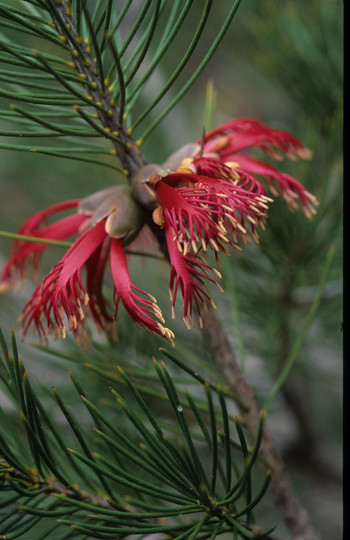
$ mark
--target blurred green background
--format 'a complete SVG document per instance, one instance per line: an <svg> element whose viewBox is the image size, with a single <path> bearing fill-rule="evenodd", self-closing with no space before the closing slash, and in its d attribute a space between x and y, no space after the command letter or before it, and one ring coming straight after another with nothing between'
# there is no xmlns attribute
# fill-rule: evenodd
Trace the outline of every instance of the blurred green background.
<svg viewBox="0 0 350 540"><path fill-rule="evenodd" d="M285 129L297 136L313 153L313 161L292 163L286 160L277 167L299 179L320 201L317 216L310 222L300 213L290 215L283 201L275 201L270 210L267 230L260 234L260 245L248 245L241 254L222 261L225 296L215 295L220 316L262 404L271 389L274 378L283 365L302 326L315 294L328 249L335 245L336 253L320 307L295 369L271 412L269 424L285 457L298 495L326 540L337 540L341 537L342 513L341 486L342 367L342 133L343 3L335 0L243 0L236 16L218 51L190 91L146 142L143 150L150 161L161 162L178 147L199 137L204 121L204 107L207 82L212 79L217 93L216 125L235 117L254 117L278 129ZM95 166L29 153L18 154L0 150L1 230L16 231L23 220L34 212L59 201L84 196L120 181L112 171ZM167 294L168 269L165 264L145 261L140 269L140 262L134 259L131 263L137 284L156 296L170 324L170 312ZM17 316L35 286L29 280L22 292L0 297L0 322L6 331L11 323L18 330ZM205 354L198 330L189 333L183 328L180 308L174 325L179 349L184 348L199 354ZM222 22L229 0L216 0L202 45L204 50ZM130 340L144 352L156 350L154 339L135 331ZM55 247L44 257L43 271L47 270L63 251ZM8 256L10 241L0 237L0 268ZM35 356L30 346L20 345L29 359ZM121 320L121 329L125 326L130 337L130 325ZM282 526L277 537L287 538ZM269 513L268 498L262 511ZM194 61L200 59L200 50L196 50ZM166 65L158 80L166 77ZM125 339L121 338L120 347L126 347Z"/></svg>

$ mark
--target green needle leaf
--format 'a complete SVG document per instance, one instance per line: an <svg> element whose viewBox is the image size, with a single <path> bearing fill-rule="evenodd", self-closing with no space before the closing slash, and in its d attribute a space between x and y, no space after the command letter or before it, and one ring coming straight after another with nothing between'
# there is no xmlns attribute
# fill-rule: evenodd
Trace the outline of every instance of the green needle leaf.
<svg viewBox="0 0 350 540"><path fill-rule="evenodd" d="M57 391L55 387L52 387L53 394L57 402L68 422L70 426L81 446L84 452L89 460L93 461L93 457L91 452L86 441L79 428L79 424L75 418L72 414L68 409ZM110 496L113 496L113 492L112 492L103 475L99 474L98 469L95 469L97 476L101 483L101 484Z"/></svg>
<svg viewBox="0 0 350 540"><path fill-rule="evenodd" d="M175 81L189 60L198 43L200 37L202 33L206 23L213 0L207 0L203 10L202 16L194 36L186 52L181 61L172 75L169 79L166 84L151 105L147 107L137 120L133 123L131 130L134 131L135 129L156 105L172 86ZM145 136L140 139L144 140Z"/></svg>
<svg viewBox="0 0 350 540"><path fill-rule="evenodd" d="M139 139L139 145L141 145L150 134L154 130L170 111L180 100L185 94L196 80L211 58L225 34L240 4L240 0L236 0L220 31L217 36L205 57L189 79L186 84L182 86L181 90L178 91L177 95L168 106L164 108L162 112L149 126ZM142 122L138 118L137 123ZM144 113L141 117L145 117ZM134 127L136 127L134 123Z"/></svg>
<svg viewBox="0 0 350 540"><path fill-rule="evenodd" d="M80 453L72 449L69 449L73 455L96 471L100 475L102 472L103 477L107 477L114 481L134 490L137 492L145 493L157 498L178 504L183 504L184 500L188 500L188 498L181 495L177 496L171 492L139 479L135 483L135 478L125 471L120 475L115 474L105 467L99 464L98 460L100 456L98 454L94 454L95 460L89 459Z"/></svg>
<svg viewBox="0 0 350 540"><path fill-rule="evenodd" d="M63 247L67 248L71 247L73 243L71 242L64 241L48 240L41 238L14 233L9 232L5 231L0 231L0 236L11 239L23 241L36 243L55 246Z"/></svg>

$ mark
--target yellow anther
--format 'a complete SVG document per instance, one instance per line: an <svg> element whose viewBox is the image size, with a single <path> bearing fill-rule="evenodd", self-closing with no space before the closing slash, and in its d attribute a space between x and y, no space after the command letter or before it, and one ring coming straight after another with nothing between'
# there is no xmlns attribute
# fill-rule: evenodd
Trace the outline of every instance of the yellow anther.
<svg viewBox="0 0 350 540"><path fill-rule="evenodd" d="M225 162L225 165L232 169L236 169L241 167L240 166L237 162L233 162L233 161L231 162Z"/></svg>
<svg viewBox="0 0 350 540"><path fill-rule="evenodd" d="M189 167L185 166L184 167L181 163L180 167L177 168L176 172L183 174L193 174L193 170Z"/></svg>

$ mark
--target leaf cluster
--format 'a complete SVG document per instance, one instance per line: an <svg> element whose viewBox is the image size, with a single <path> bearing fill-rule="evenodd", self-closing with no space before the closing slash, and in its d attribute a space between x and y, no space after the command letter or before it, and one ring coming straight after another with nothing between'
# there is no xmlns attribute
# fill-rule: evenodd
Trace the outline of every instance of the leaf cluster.
<svg viewBox="0 0 350 540"><path fill-rule="evenodd" d="M137 170L123 156L134 144L135 132L139 147L194 83L212 56L223 37L238 7L239 0L233 2L210 46L199 62L193 60L195 49L201 44L208 18L213 9L213 0L198 3L194 0L150 0L135 3L130 0L121 3L114 0L91 2L79 0L61 1L21 0L15 8L12 2L0 2L0 18L2 30L0 41L1 84L0 97L4 103L0 115L8 125L8 129L1 128L0 136L33 139L31 146L4 142L0 147L7 150L32 151L102 165L126 174ZM155 90L155 82L160 76L163 81L160 89ZM103 144L103 139L109 140L109 147ZM115 160L118 153L121 166Z"/></svg>
<svg viewBox="0 0 350 540"><path fill-rule="evenodd" d="M51 392L42 384L41 392L33 384L18 353L16 341L12 332L10 353L4 338L0 333L2 351L0 376L2 385L12 404L14 413L2 414L0 437L1 486L0 505L1 509L0 530L4 539L23 538L30 530L31 538L145 538L152 533L160 533L169 538L215 538L228 533L235 538L266 538L273 529L263 531L255 525L253 511L265 494L269 481L269 473L256 488L252 472L257 459L262 433L262 419L254 446L250 447L239 419L229 412L231 399L221 385L215 386L187 367L185 362L164 350L164 355L175 365L182 376L186 375L188 388L180 391L164 361L154 361L147 383L140 384L141 373L134 368L131 376L120 366L99 369L105 385L114 380L99 406L90 400L76 375L69 370L74 390L82 401L73 408L54 386ZM83 422L83 408L88 412L87 421ZM48 405L48 399L53 400L56 406ZM14 418L10 425L6 419Z"/></svg>

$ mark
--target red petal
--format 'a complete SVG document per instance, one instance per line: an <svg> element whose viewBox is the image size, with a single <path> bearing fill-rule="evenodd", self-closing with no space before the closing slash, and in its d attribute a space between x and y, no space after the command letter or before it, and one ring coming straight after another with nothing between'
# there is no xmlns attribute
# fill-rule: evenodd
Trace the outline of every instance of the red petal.
<svg viewBox="0 0 350 540"><path fill-rule="evenodd" d="M202 247L206 249L207 245L211 243L218 245L218 249L224 250L222 243L228 241L212 217L218 204L217 202L206 199L207 191L205 188L180 188L176 189L166 184L166 182L161 181L156 184L155 189L156 198L162 208L164 216L168 224L172 229L177 242L181 245L185 255L190 248L195 252ZM195 180L202 178L206 181L206 177L202 177L194 175L190 175ZM207 207L208 201L211 205L211 208ZM164 178L167 178L175 175L171 174Z"/></svg>
<svg viewBox="0 0 350 540"><path fill-rule="evenodd" d="M234 131L252 129L258 129L265 128L269 127L258 120L249 118L241 118L232 120L206 133L205 138L205 143L218 135L223 135L229 132ZM197 145L201 143L201 138L196 141Z"/></svg>
<svg viewBox="0 0 350 540"><path fill-rule="evenodd" d="M171 271L169 287L169 291L172 302L173 314L174 317L174 310L178 289L180 286L183 297L183 318L187 327L190 328L191 324L193 325L193 308L196 312L202 325L201 312L201 306L208 302L214 304L207 292L207 288L205 280L217 284L215 280L211 278L207 275L207 270L215 270L202 262L198 256L194 255L185 255L179 251L176 244L173 239L173 234L170 226L166 223L166 238L171 265Z"/></svg>
<svg viewBox="0 0 350 540"><path fill-rule="evenodd" d="M272 129L263 123L253 119L236 119L221 126L209 132L206 136L206 142L204 146L204 153L215 151L218 144L216 137L218 135L229 135L230 141L226 143L222 150L217 150L222 160L234 160L234 154L244 149L257 146L263 149L267 154L276 159L281 159L280 151L286 154L290 159L303 158L311 158L311 153L301 143L296 137L285 131Z"/></svg>
<svg viewBox="0 0 350 540"><path fill-rule="evenodd" d="M110 239L107 237L97 249L89 258L86 262L86 290L90 300L89 305L90 311L95 322L98 326L110 332L114 330L113 319L107 309L107 303L102 293L104 272L110 252Z"/></svg>
<svg viewBox="0 0 350 540"><path fill-rule="evenodd" d="M191 177L192 188L174 188L166 184L175 182L179 173L172 173L164 177L164 181L159 181L154 187L157 200L161 206L164 217L171 228L179 249L185 256L190 249L194 254L202 247L205 251L208 245L212 247L217 251L225 251L225 243L232 243L227 236L228 231L232 234L233 241L237 243L237 235L245 234L245 219L249 221L254 234L254 225L260 223L266 209L266 202L265 191L258 181L242 172L236 172L216 159L201 158L193 161L194 168L222 176L220 177L208 176L201 174L186 175Z"/></svg>
<svg viewBox="0 0 350 540"><path fill-rule="evenodd" d="M86 304L89 299L81 281L81 270L86 262L99 247L106 237L103 220L93 228L86 231L79 237L61 260L48 275L43 282L35 291L31 299L26 305L22 314L24 335L28 330L29 326L34 323L40 335L46 335L55 328L57 334L64 337L66 330L64 322L64 314L68 317L69 328L77 331L84 316L82 303ZM47 330L44 330L43 319L47 321Z"/></svg>
<svg viewBox="0 0 350 540"><path fill-rule="evenodd" d="M44 220L49 216L54 214L68 209L77 207L80 203L82 199L71 200L62 202L49 207L42 211L36 213L26 220L22 225L18 232L19 234L28 235L33 235L33 232L37 231L37 230Z"/></svg>
<svg viewBox="0 0 350 540"><path fill-rule="evenodd" d="M297 207L297 199L299 199L306 216L311 217L315 212L314 208L317 204L316 198L305 189L302 184L292 177L284 173L281 173L273 167L265 163L250 157L237 154L235 156L235 160L241 168L249 173L262 175L269 185L272 192L276 195L276 184L283 198L284 198L293 210ZM277 180L277 183L273 181L273 179Z"/></svg>
<svg viewBox="0 0 350 540"><path fill-rule="evenodd" d="M117 313L119 300L121 299L125 308L133 320L152 333L162 335L171 342L173 335L171 331L162 326L163 320L161 312L154 298L149 294L134 286L131 281L127 265L125 252L122 240L113 238L111 241L111 268L117 296L116 303L116 315Z"/></svg>
<svg viewBox="0 0 350 540"><path fill-rule="evenodd" d="M35 270L39 269L40 258L43 252L50 247L50 245L24 241L16 241L13 245L12 250L13 254L5 266L2 273L1 283L5 286L11 286L11 281L14 281L16 272L20 281L23 277L24 266L28 261L28 257L32 256L32 263ZM73 235L77 234L82 223L86 221L86 217L78 214L73 214L62 219L47 227L31 233L31 236L44 239L53 240L63 240Z"/></svg>

